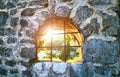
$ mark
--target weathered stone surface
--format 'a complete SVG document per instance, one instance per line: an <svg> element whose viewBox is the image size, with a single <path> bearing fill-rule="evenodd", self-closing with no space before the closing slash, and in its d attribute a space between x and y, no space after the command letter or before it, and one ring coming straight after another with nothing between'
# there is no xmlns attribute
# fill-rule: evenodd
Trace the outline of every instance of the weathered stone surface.
<svg viewBox="0 0 120 77"><path fill-rule="evenodd" d="M18 69L14 69L10 70L11 75L12 74L14 74L18 73Z"/></svg>
<svg viewBox="0 0 120 77"><path fill-rule="evenodd" d="M29 70L25 70L27 71L23 71L23 73L24 77L33 77L31 71Z"/></svg>
<svg viewBox="0 0 120 77"><path fill-rule="evenodd" d="M89 3L92 5L98 5L111 4L112 2L112 0L89 0Z"/></svg>
<svg viewBox="0 0 120 77"><path fill-rule="evenodd" d="M29 70L31 66L32 65L28 62L25 62L21 61L21 65L22 65L28 68Z"/></svg>
<svg viewBox="0 0 120 77"><path fill-rule="evenodd" d="M97 18L95 18L91 20L90 24L87 24L87 25L82 31L85 39L93 33L96 34L98 34L100 26L101 25L97 23Z"/></svg>
<svg viewBox="0 0 120 77"><path fill-rule="evenodd" d="M16 31L14 29L8 28L6 29L5 30L5 35L15 35L16 33Z"/></svg>
<svg viewBox="0 0 120 77"><path fill-rule="evenodd" d="M43 63L44 67L43 70L45 70L50 71L52 68L53 63L49 62L45 62Z"/></svg>
<svg viewBox="0 0 120 77"><path fill-rule="evenodd" d="M69 7L65 6L61 6L57 7L55 12L57 16L65 17L69 17L70 13L70 11Z"/></svg>
<svg viewBox="0 0 120 77"><path fill-rule="evenodd" d="M90 24L86 24L88 25L83 29L82 33L83 33L85 39L89 36L91 35L94 30L93 31L93 26L92 28Z"/></svg>
<svg viewBox="0 0 120 77"><path fill-rule="evenodd" d="M86 71L87 67L86 69L86 64L78 63L71 63L70 76L71 77L87 77L87 71L86 73L87 69Z"/></svg>
<svg viewBox="0 0 120 77"><path fill-rule="evenodd" d="M10 56L13 54L12 51L12 49L10 48L8 48L4 46L0 46L0 55L3 56L9 57Z"/></svg>
<svg viewBox="0 0 120 77"><path fill-rule="evenodd" d="M17 17L15 18L11 18L10 25L14 27L15 26L17 25L19 18Z"/></svg>
<svg viewBox="0 0 120 77"><path fill-rule="evenodd" d="M120 28L119 23L120 25L119 20L119 19L117 15L116 16L112 16L105 14L103 14L103 28L104 26L103 32L105 35L118 36L120 33Z"/></svg>
<svg viewBox="0 0 120 77"><path fill-rule="evenodd" d="M38 73L42 71L43 67L42 69L42 63L35 63L35 65L33 67L34 71L38 71ZM39 67L39 68L38 69L38 67Z"/></svg>
<svg viewBox="0 0 120 77"><path fill-rule="evenodd" d="M69 71L71 70L69 69L70 67L67 63L63 63L49 62L38 62L40 63L35 63L35 65L33 65L33 69L34 71L33 75L37 74L35 75L38 77L42 77L40 76L47 77L45 76L50 77L70 77L69 73L71 73ZM69 67L68 68L68 66L69 66Z"/></svg>
<svg viewBox="0 0 120 77"><path fill-rule="evenodd" d="M35 44L35 40L25 39L23 39L19 42L22 43L26 43Z"/></svg>
<svg viewBox="0 0 120 77"><path fill-rule="evenodd" d="M0 58L0 64L2 64L2 60Z"/></svg>
<svg viewBox="0 0 120 77"><path fill-rule="evenodd" d="M27 2L20 2L16 5L18 5L18 7L23 8L25 8L27 4Z"/></svg>
<svg viewBox="0 0 120 77"><path fill-rule="evenodd" d="M15 66L16 65L16 61L14 60L9 60L11 61L6 61L6 63L5 64L9 66Z"/></svg>
<svg viewBox="0 0 120 77"><path fill-rule="evenodd" d="M112 16L108 11L112 10L110 9L104 8L100 5L104 5L106 7L112 7L115 3L111 4L116 0L29 0L0 0L0 27L0 38L1 36L0 40L0 77L119 77L120 75L120 63L115 63L120 61L117 59L120 58L120 42L116 41L111 41L107 40L105 41L99 40L95 40L93 35L93 39L94 40L89 40L84 42L83 47L83 56L86 63L67 63L47 62L43 62L32 64L33 66L33 70L31 65L28 61L28 59L24 59L24 58L28 58L32 59L36 57L36 53L35 48L18 48L16 49L20 49L18 54L17 51L13 48L12 50L11 42L12 43L16 43L18 39L19 41L20 39L20 45L22 45L22 43L26 43L35 44L35 31L33 27L38 23L40 24L45 20L50 17L51 13L52 13L58 16L67 17L69 18L69 15L72 8L77 9L77 12L73 13L73 19L71 16L71 18L75 24L79 25L83 24L84 26L84 21L89 17L93 15L93 19L85 27L82 26L83 31L82 31L85 38L85 39L90 36L92 36L91 34L96 34L99 36L99 32L100 24L96 22L102 20L99 20L99 16L104 18L103 19L103 29L101 34L118 37L117 39L119 39L120 35L120 25L119 21L120 21L118 16ZM25 36L24 35L31 38L32 39L26 39L28 38L21 39L22 37L16 39L15 41L14 38L16 36L23 36L21 35ZM26 20L24 16L32 16L30 20L36 20L36 22L30 22ZM57 4L53 2L53 9L49 4L49 11L45 11L48 10L48 3L52 2L53 1L59 2ZM97 63L104 66L95 66L91 65ZM10 14L10 17L16 16L10 20L10 19L11 18L7 19ZM108 14L98 14L99 11L99 13L104 12ZM79 5L75 5L74 2L81 2L77 4ZM20 12L22 17L18 18L19 14ZM14 57L16 61L12 60L10 59ZM94 8L94 13L96 18L94 18L93 11ZM65 5L69 5L71 8L69 8ZM7 12L3 12L3 11L7 11L8 9L9 15ZM38 9L38 13L34 10ZM24 47L19 45L18 43L18 47ZM102 37L98 37L96 38L101 39ZM116 64L117 64L116 67L112 66ZM6 39L3 39L7 37L10 37ZM7 62L8 57L10 60L8 61ZM6 67L2 67L3 64ZM52 12L51 11L51 10L56 10ZM64 5L59 5L63 3ZM22 29L19 31L20 27ZM67 2L67 1L71 1L72 2ZM112 9L116 9L117 8L112 8ZM16 60L19 59L20 57L20 61L18 60ZM17 65L17 62L18 62L19 65ZM34 18L34 14L35 12L35 16ZM19 18L21 19L19 22ZM75 18L74 16L75 13ZM7 21L8 23L5 22ZM18 25L20 24L21 26ZM101 28L102 30L102 25ZM8 43L9 45L6 44ZM18 56L20 55L21 57ZM17 66L18 68L15 67ZM6 74L8 73L9 75Z"/></svg>
<svg viewBox="0 0 120 77"><path fill-rule="evenodd" d="M15 5L19 2L21 1L19 0L11 0L11 2Z"/></svg>
<svg viewBox="0 0 120 77"><path fill-rule="evenodd" d="M26 30L26 35L30 37L35 38L35 32L31 30L30 32L30 30Z"/></svg>
<svg viewBox="0 0 120 77"><path fill-rule="evenodd" d="M3 36L4 34L4 29L0 28L0 36Z"/></svg>
<svg viewBox="0 0 120 77"><path fill-rule="evenodd" d="M23 35L20 30L18 33L19 38L20 37Z"/></svg>
<svg viewBox="0 0 120 77"><path fill-rule="evenodd" d="M20 56L25 58L34 59L36 57L36 53L35 48L22 48L21 51Z"/></svg>
<svg viewBox="0 0 120 77"><path fill-rule="evenodd" d="M0 75L7 75L7 70L5 68L1 67L0 68Z"/></svg>
<svg viewBox="0 0 120 77"><path fill-rule="evenodd" d="M83 43L83 52L84 60L87 62L92 62L106 64L116 63L118 59L117 57L120 47L119 42L117 41L111 42L107 42L100 40L89 40L91 41L87 41Z"/></svg>
<svg viewBox="0 0 120 77"><path fill-rule="evenodd" d="M16 73L18 74L11 74L10 77L26 77L26 76L20 73Z"/></svg>
<svg viewBox="0 0 120 77"><path fill-rule="evenodd" d="M0 24L4 24L2 25L6 24L7 19L8 17L8 13L6 12L0 12Z"/></svg>
<svg viewBox="0 0 120 77"><path fill-rule="evenodd" d="M66 72L67 68L67 63L54 63L53 66L53 71L57 73L58 74L62 73L62 74Z"/></svg>
<svg viewBox="0 0 120 77"><path fill-rule="evenodd" d="M97 73L103 76L108 77L119 77L119 72L118 68L117 68L113 66L96 66L95 69L95 73Z"/></svg>
<svg viewBox="0 0 120 77"><path fill-rule="evenodd" d="M20 23L22 27L28 26L28 24L27 20L23 19L22 20L21 18Z"/></svg>
<svg viewBox="0 0 120 77"><path fill-rule="evenodd" d="M15 15L17 13L17 9L14 9L10 10L10 15Z"/></svg>
<svg viewBox="0 0 120 77"><path fill-rule="evenodd" d="M37 22L42 23L44 23L42 22L50 17L50 15L48 11L42 11L40 12L38 11L36 12L37 16L37 20L36 18Z"/></svg>
<svg viewBox="0 0 120 77"><path fill-rule="evenodd" d="M16 31L10 28L6 28L8 29L4 29L5 35L15 35L16 33Z"/></svg>
<svg viewBox="0 0 120 77"><path fill-rule="evenodd" d="M0 37L0 45L2 45L4 43L2 39Z"/></svg>
<svg viewBox="0 0 120 77"><path fill-rule="evenodd" d="M48 19L50 16L48 12L49 11L42 11L41 14L45 19Z"/></svg>
<svg viewBox="0 0 120 77"><path fill-rule="evenodd" d="M16 34L15 30L13 30L10 28L4 29L6 28L0 28L0 36L11 35L15 35Z"/></svg>
<svg viewBox="0 0 120 77"><path fill-rule="evenodd" d="M73 16L73 20L76 24L80 25L79 24L83 23L83 21L84 21L93 14L93 10L92 9L87 7L88 6L79 6L77 9L75 16L74 18Z"/></svg>
<svg viewBox="0 0 120 77"><path fill-rule="evenodd" d="M33 16L35 12L35 9L33 8L28 8L24 9L21 13L21 16Z"/></svg>
<svg viewBox="0 0 120 77"><path fill-rule="evenodd" d="M17 38L15 37L9 37L7 40L8 45L9 44L18 42L17 41Z"/></svg>
<svg viewBox="0 0 120 77"><path fill-rule="evenodd" d="M2 0L0 0L0 9L5 9L6 7L6 6Z"/></svg>
<svg viewBox="0 0 120 77"><path fill-rule="evenodd" d="M101 56L101 61L99 61L103 64L112 64L117 62L118 60L117 56L113 56L106 54Z"/></svg>
<svg viewBox="0 0 120 77"><path fill-rule="evenodd" d="M7 5L7 9L10 9L15 7L14 3L12 2L8 2Z"/></svg>
<svg viewBox="0 0 120 77"><path fill-rule="evenodd" d="M36 5L47 7L48 7L48 0L34 0L36 1L32 1L28 4L31 6Z"/></svg>
<svg viewBox="0 0 120 77"><path fill-rule="evenodd" d="M57 0L60 2L66 2L71 1L73 0Z"/></svg>
<svg viewBox="0 0 120 77"><path fill-rule="evenodd" d="M87 73L87 77L94 77L94 68L93 63L89 62L91 63L86 63L87 67L86 65L87 71L86 70Z"/></svg>

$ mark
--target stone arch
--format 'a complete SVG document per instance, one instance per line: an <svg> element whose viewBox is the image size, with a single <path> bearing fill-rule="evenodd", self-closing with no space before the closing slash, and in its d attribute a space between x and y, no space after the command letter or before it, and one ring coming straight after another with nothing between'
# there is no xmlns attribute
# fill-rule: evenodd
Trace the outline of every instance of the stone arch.
<svg viewBox="0 0 120 77"><path fill-rule="evenodd" d="M78 44L78 46L81 46L79 47L78 48L77 52L79 52L79 61L82 62L83 62L82 51L82 44L84 40L84 38L81 31L78 26L77 26L69 19L65 17L59 17L55 16L57 17L52 17L46 20L45 20L43 24L39 26L38 31L36 33L36 41L37 41L36 45L37 49L36 52L38 53L40 50L40 40L44 34L46 34L47 31L49 31L47 30L51 28L55 30L64 30L64 33L67 34L67 33L70 34L70 32L72 36L74 36ZM38 57L36 54L37 58L38 58ZM51 26L52 24L52 28Z"/></svg>

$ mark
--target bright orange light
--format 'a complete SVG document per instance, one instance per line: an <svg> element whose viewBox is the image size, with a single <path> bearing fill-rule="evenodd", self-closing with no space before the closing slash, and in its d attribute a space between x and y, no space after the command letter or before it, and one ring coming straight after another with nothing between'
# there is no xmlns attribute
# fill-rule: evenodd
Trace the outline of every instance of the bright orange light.
<svg viewBox="0 0 120 77"><path fill-rule="evenodd" d="M62 30L55 30L49 29L46 33L42 38L42 39L51 40L49 39L54 38L54 40L58 40L62 39L62 36L64 35L60 35L56 37L55 34L64 33L64 31Z"/></svg>
<svg viewBox="0 0 120 77"><path fill-rule="evenodd" d="M63 51L64 52L67 54L68 54L66 58L67 62L79 62L77 61L83 62L82 48L82 44L84 40L84 38L81 32L81 31L78 26L74 25L74 23L70 22L72 21L66 18L57 17L53 17L47 20L41 25L40 26L38 30L36 35L37 47L38 47L37 50L37 54L38 60L43 61L51 61L49 60L58 61L63 61L64 55ZM52 54L51 56L51 52L52 50ZM68 33L65 33L66 31ZM51 57L52 55L52 59ZM65 32L64 31L65 29ZM67 37L68 36L70 37Z"/></svg>

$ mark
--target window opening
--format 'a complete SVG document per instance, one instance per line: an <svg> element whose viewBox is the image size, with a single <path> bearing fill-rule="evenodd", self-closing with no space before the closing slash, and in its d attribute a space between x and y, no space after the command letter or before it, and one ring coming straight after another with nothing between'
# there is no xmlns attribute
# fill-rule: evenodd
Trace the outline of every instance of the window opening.
<svg viewBox="0 0 120 77"><path fill-rule="evenodd" d="M81 33L80 29L72 23L69 19L60 17L53 17L55 18L51 18L45 21L39 28L36 35L37 47L37 51L36 55L38 60L41 61L49 61L66 62L81 62L83 61L82 54L82 43L84 39L83 40L83 35Z"/></svg>

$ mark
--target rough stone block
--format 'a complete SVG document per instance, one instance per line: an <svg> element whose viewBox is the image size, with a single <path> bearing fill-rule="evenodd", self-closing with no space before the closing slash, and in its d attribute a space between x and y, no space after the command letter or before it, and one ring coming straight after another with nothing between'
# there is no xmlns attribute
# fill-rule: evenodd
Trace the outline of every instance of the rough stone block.
<svg viewBox="0 0 120 77"><path fill-rule="evenodd" d="M6 8L6 4L5 6L4 1L0 0L0 9L5 9Z"/></svg>
<svg viewBox="0 0 120 77"><path fill-rule="evenodd" d="M17 13L17 9L14 9L10 10L10 15L15 15Z"/></svg>
<svg viewBox="0 0 120 77"><path fill-rule="evenodd" d="M2 45L4 43L2 39L0 37L0 45Z"/></svg>
<svg viewBox="0 0 120 77"><path fill-rule="evenodd" d="M7 71L8 72L5 68L1 67L0 68L0 75L7 75Z"/></svg>
<svg viewBox="0 0 120 77"><path fill-rule="evenodd" d="M100 5L111 4L112 2L112 0L89 0L89 3L92 5Z"/></svg>
<svg viewBox="0 0 120 77"><path fill-rule="evenodd" d="M23 39L19 42L22 43L26 43L35 44L35 40L25 39Z"/></svg>
<svg viewBox="0 0 120 77"><path fill-rule="evenodd" d="M120 32L120 28L119 23L120 25L119 19L117 15L116 16L112 16L105 14L103 14L103 30L102 30L105 35L118 36Z"/></svg>
<svg viewBox="0 0 120 77"><path fill-rule="evenodd" d="M117 67L113 66L96 66L95 69L95 73L97 73L102 76L107 77L119 77L119 71Z"/></svg>
<svg viewBox="0 0 120 77"><path fill-rule="evenodd" d="M8 17L8 13L6 12L0 12L0 24L1 24L5 25Z"/></svg>
<svg viewBox="0 0 120 77"><path fill-rule="evenodd" d="M57 7L55 12L57 16L65 17L69 17L70 13L70 11L69 7L65 6L61 6Z"/></svg>
<svg viewBox="0 0 120 77"><path fill-rule="evenodd" d="M13 53L11 48L8 48L4 46L0 46L0 55L3 56L7 57L12 56Z"/></svg>
<svg viewBox="0 0 120 77"><path fill-rule="evenodd" d="M13 43L17 43L17 38L15 37L8 37L7 42L9 44Z"/></svg>
<svg viewBox="0 0 120 77"><path fill-rule="evenodd" d="M12 74L18 73L18 69L11 69L10 72Z"/></svg>
<svg viewBox="0 0 120 77"><path fill-rule="evenodd" d="M70 76L71 77L87 77L87 71L86 64L80 63L71 63Z"/></svg>
<svg viewBox="0 0 120 77"><path fill-rule="evenodd" d="M19 18L17 17L15 18L11 18L10 25L14 27L17 25Z"/></svg>
<svg viewBox="0 0 120 77"><path fill-rule="evenodd" d="M21 16L33 16L35 12L35 9L31 8L27 8L25 9L21 12Z"/></svg>
<svg viewBox="0 0 120 77"><path fill-rule="evenodd" d="M54 63L53 66L53 71L57 73L58 74L62 73L62 74L66 72L67 68L67 63Z"/></svg>
<svg viewBox="0 0 120 77"><path fill-rule="evenodd" d="M6 63L4 64L11 66L15 66L16 65L16 61L14 60L9 60L11 61L6 61Z"/></svg>
<svg viewBox="0 0 120 77"><path fill-rule="evenodd" d="M88 24L87 25L82 31L85 39L93 33L96 34L100 33L99 32L100 25L101 24L97 23L97 18L91 19L91 22Z"/></svg>
<svg viewBox="0 0 120 77"><path fill-rule="evenodd" d="M93 10L90 8L86 6L79 6L77 9L75 16L74 18L73 16L73 21L78 25L82 23L84 22L82 21L84 21L93 14Z"/></svg>
<svg viewBox="0 0 120 77"><path fill-rule="evenodd" d="M96 39L88 41L87 41L83 43L83 52L84 60L87 62L92 62L106 64L113 63L117 62L118 59L117 56L119 52L120 46L118 41L108 42L100 40L94 40Z"/></svg>
<svg viewBox="0 0 120 77"><path fill-rule="evenodd" d="M18 74L14 74L8 75L11 77L26 77L26 76L20 73L16 73Z"/></svg>
<svg viewBox="0 0 120 77"><path fill-rule="evenodd" d="M43 70L51 71L50 70L52 69L53 63L49 62L44 62L43 64L44 66Z"/></svg>
<svg viewBox="0 0 120 77"><path fill-rule="evenodd" d="M20 56L25 58L34 59L36 57L36 53L35 48L25 48L27 47L21 49L21 51Z"/></svg>
<svg viewBox="0 0 120 77"><path fill-rule="evenodd" d="M21 18L20 23L22 27L28 26L28 21L24 19L22 19Z"/></svg>
<svg viewBox="0 0 120 77"><path fill-rule="evenodd" d="M30 37L35 38L35 31L33 30L26 30L26 35Z"/></svg>
<svg viewBox="0 0 120 77"><path fill-rule="evenodd" d="M0 28L0 36L11 35L15 35L16 33L16 31L11 29L12 28L6 28L8 29L4 28Z"/></svg>
<svg viewBox="0 0 120 77"><path fill-rule="evenodd" d="M24 76L27 77L33 77L31 71L29 70L25 70L27 71L23 71Z"/></svg>
<svg viewBox="0 0 120 77"><path fill-rule="evenodd" d="M8 2L7 5L7 9L10 9L15 7L14 3L12 2Z"/></svg>
<svg viewBox="0 0 120 77"><path fill-rule="evenodd" d="M27 4L27 2L20 2L17 4L19 8L25 8Z"/></svg>
<svg viewBox="0 0 120 77"><path fill-rule="evenodd" d="M36 0L32 1L28 4L31 6L37 5L41 6L48 7L48 0Z"/></svg>

